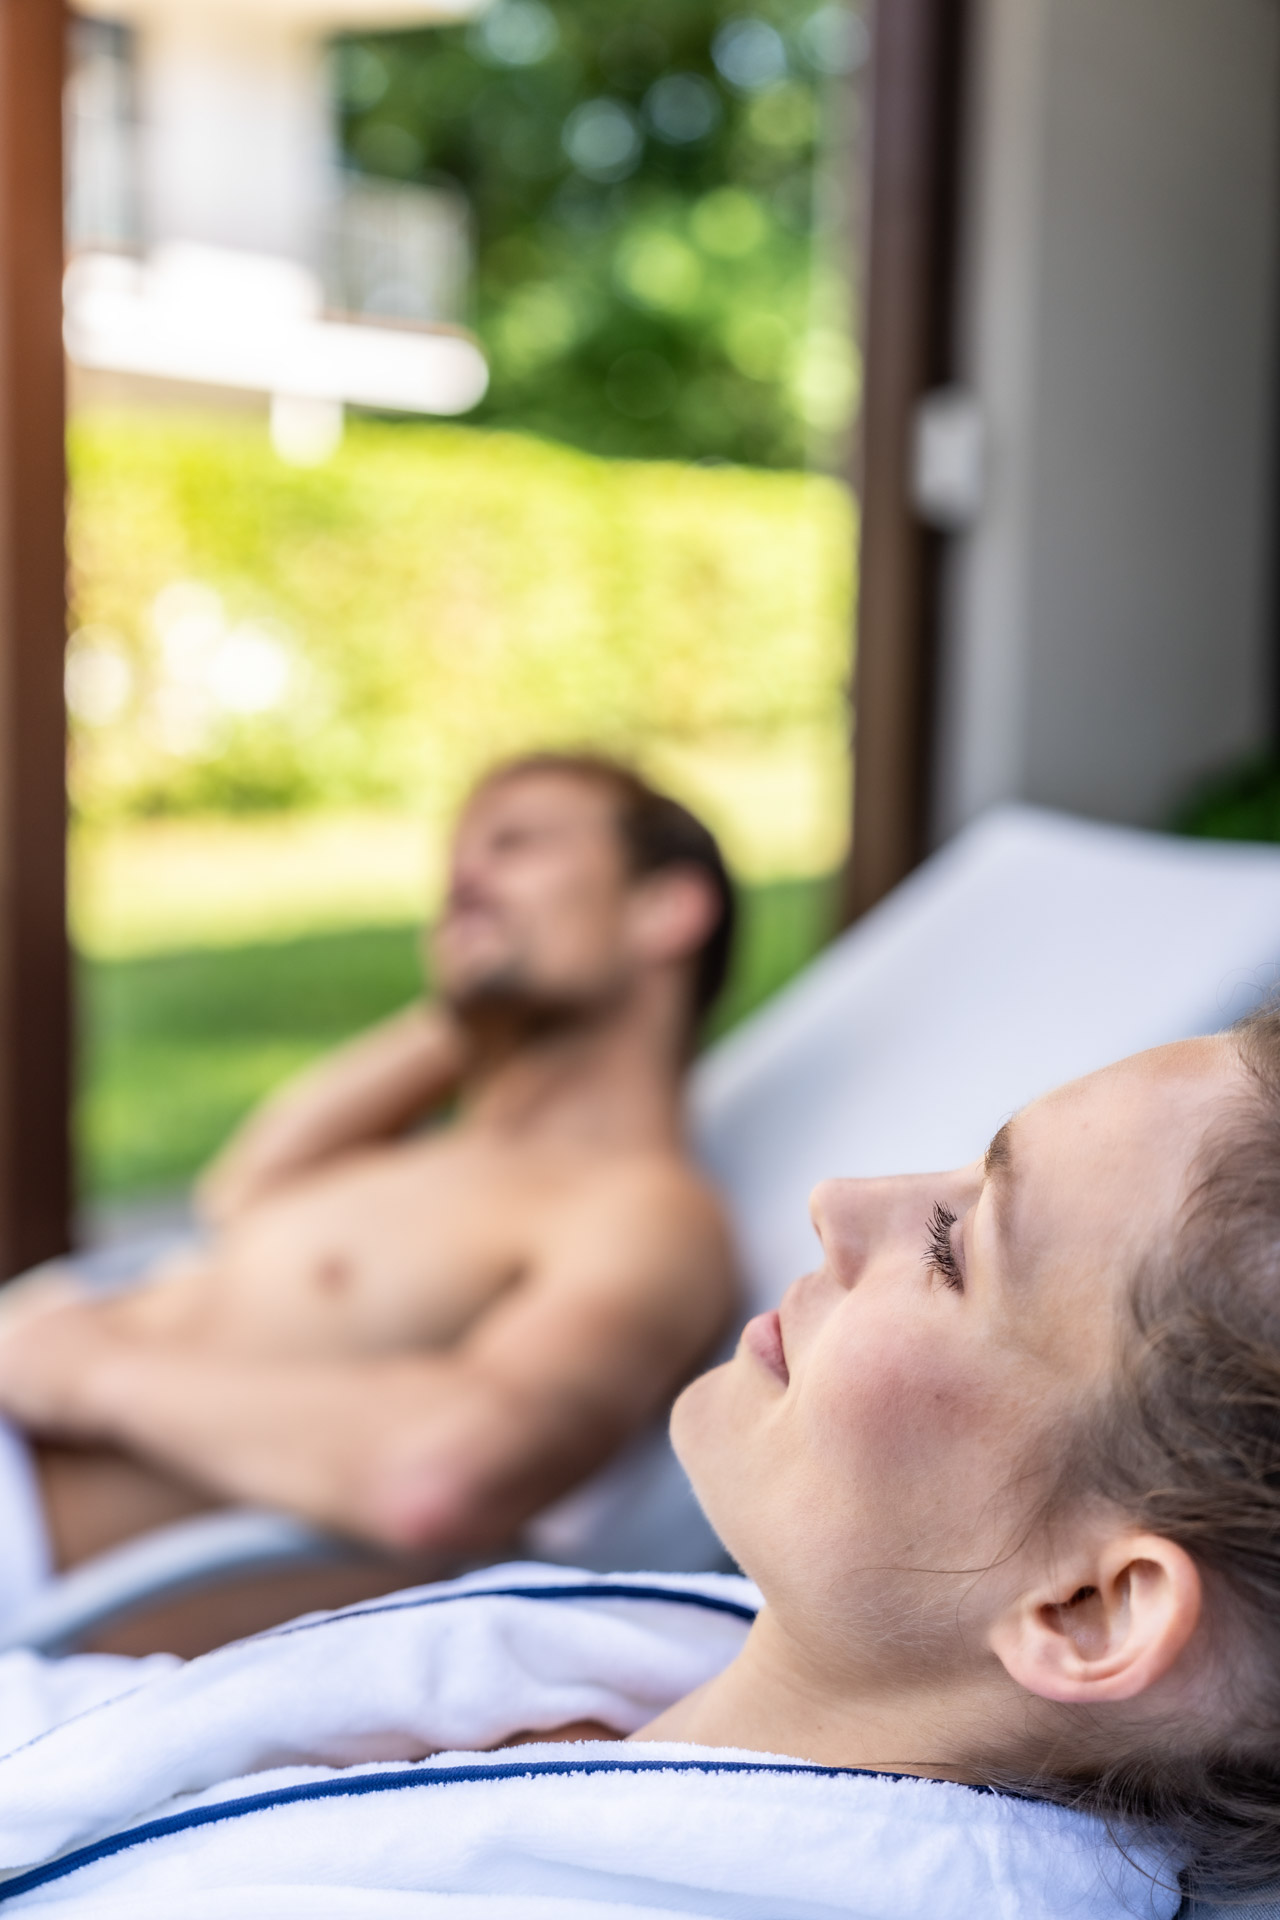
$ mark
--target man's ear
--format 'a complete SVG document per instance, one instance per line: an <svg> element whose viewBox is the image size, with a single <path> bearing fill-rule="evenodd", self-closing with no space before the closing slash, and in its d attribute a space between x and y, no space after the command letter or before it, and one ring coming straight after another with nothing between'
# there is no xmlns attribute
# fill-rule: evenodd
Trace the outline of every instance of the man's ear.
<svg viewBox="0 0 1280 1920"><path fill-rule="evenodd" d="M1022 1596L997 1623L989 1643L1011 1677L1026 1690L1048 1700L1088 1704L1131 1699L1142 1694L1172 1669L1196 1629L1202 1606L1201 1580L1194 1561L1183 1548L1159 1536L1133 1533L1114 1536L1088 1556L1073 1555L1064 1579Z"/></svg>
<svg viewBox="0 0 1280 1920"><path fill-rule="evenodd" d="M633 925L635 936L647 959L654 961L681 961L701 948L711 933L719 905L710 879L695 865L673 865L646 876L634 887Z"/></svg>

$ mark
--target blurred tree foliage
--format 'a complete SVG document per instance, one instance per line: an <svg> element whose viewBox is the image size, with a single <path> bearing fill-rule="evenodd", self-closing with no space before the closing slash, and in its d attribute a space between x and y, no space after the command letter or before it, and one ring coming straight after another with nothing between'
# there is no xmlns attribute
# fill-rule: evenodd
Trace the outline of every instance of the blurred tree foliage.
<svg viewBox="0 0 1280 1920"><path fill-rule="evenodd" d="M456 427L353 422L338 454L322 469L284 466L253 418L84 415L71 431L73 588L76 624L68 659L73 798L82 818L385 803L439 816L490 759L531 745L586 741L637 757L727 742L740 755L789 739L800 759L842 765L853 535L851 499L839 482L819 476L611 461L523 436Z"/></svg>
<svg viewBox="0 0 1280 1920"><path fill-rule="evenodd" d="M615 0L501 0L467 24L341 40L334 52L345 154L359 171L405 180L457 182L473 209L477 263L474 320L491 361L492 387L476 418L562 439L603 454L786 466L832 455L853 406L855 376L841 235L846 226L840 184L849 182L850 109L826 110L865 56L866 29L843 0L714 0L649 0L643 9L618 8Z"/></svg>

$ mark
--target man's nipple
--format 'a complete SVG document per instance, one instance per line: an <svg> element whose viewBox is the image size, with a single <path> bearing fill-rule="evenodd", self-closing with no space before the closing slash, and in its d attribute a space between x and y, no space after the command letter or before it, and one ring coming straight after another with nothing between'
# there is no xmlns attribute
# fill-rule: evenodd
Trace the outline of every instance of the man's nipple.
<svg viewBox="0 0 1280 1920"><path fill-rule="evenodd" d="M330 1255L323 1259L316 1268L315 1275L317 1289L321 1294L335 1298L343 1294L348 1288L352 1277L350 1263L344 1256Z"/></svg>

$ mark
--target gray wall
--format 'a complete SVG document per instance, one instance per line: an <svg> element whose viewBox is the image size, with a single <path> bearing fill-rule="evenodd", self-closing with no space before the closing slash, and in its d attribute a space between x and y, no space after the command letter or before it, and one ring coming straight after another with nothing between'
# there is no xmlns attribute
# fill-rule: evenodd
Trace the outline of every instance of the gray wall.
<svg viewBox="0 0 1280 1920"><path fill-rule="evenodd" d="M1190 781L1268 736L1272 705L1271 472L1278 427L1276 285L1280 232L1280 0L979 0L970 110L959 353L963 379L980 398L988 445L985 499L975 524L953 540L946 581L935 831L942 837L998 799L1019 797L1119 821L1158 824Z"/></svg>

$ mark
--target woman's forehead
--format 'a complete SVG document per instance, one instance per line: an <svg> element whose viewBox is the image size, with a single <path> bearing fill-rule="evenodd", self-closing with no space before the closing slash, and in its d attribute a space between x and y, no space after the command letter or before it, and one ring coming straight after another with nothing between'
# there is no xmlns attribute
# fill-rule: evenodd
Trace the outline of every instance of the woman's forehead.
<svg viewBox="0 0 1280 1920"><path fill-rule="evenodd" d="M1227 1096L1240 1085L1243 1070L1238 1047L1232 1034L1222 1034L1182 1040L1137 1053L1066 1084L1031 1105L1017 1119L1020 1130L1031 1116L1044 1114L1068 1123L1122 1127L1145 1118L1150 1125L1156 1110L1194 1126L1208 1105Z"/></svg>
<svg viewBox="0 0 1280 1920"><path fill-rule="evenodd" d="M1118 1231L1120 1222L1149 1230L1178 1209L1208 1132L1244 1085L1244 1072L1236 1044L1230 1036L1214 1036L1175 1043L1123 1060L1058 1089L1024 1109L993 1143L997 1176L1006 1193L1018 1193L1018 1221L1028 1229L1037 1222L1081 1240Z"/></svg>

